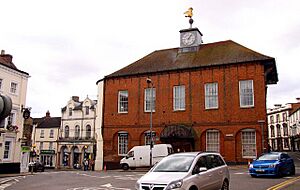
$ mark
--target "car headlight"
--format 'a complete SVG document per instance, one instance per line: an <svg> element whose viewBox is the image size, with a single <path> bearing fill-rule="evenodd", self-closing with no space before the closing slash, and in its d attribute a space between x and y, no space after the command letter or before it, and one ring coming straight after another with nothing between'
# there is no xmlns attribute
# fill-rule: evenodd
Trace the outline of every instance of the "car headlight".
<svg viewBox="0 0 300 190"><path fill-rule="evenodd" d="M249 168L253 168L253 164L251 164L250 163Z"/></svg>
<svg viewBox="0 0 300 190"><path fill-rule="evenodd" d="M182 180L176 180L178 181L174 181L169 184L166 188L166 190L172 190L170 189L180 188L182 186L183 182Z"/></svg>
<svg viewBox="0 0 300 190"><path fill-rule="evenodd" d="M135 189L138 190L140 189L140 183L137 181L135 185Z"/></svg>
<svg viewBox="0 0 300 190"><path fill-rule="evenodd" d="M276 164L271 164L270 163L269 168L275 168L276 166Z"/></svg>

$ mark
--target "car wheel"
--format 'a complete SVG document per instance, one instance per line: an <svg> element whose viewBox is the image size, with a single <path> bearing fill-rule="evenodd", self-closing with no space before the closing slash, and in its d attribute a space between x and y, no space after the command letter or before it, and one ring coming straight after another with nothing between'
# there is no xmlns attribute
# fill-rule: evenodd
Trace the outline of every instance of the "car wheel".
<svg viewBox="0 0 300 190"><path fill-rule="evenodd" d="M295 166L292 166L291 172L290 173L291 175L295 175Z"/></svg>
<svg viewBox="0 0 300 190"><path fill-rule="evenodd" d="M190 190L197 190L199 189L195 186L193 186L188 189Z"/></svg>
<svg viewBox="0 0 300 190"><path fill-rule="evenodd" d="M129 168L128 164L123 164L122 167L123 170L128 170Z"/></svg>
<svg viewBox="0 0 300 190"><path fill-rule="evenodd" d="M228 180L225 179L223 182L221 190L229 190L229 184Z"/></svg>
<svg viewBox="0 0 300 190"><path fill-rule="evenodd" d="M280 168L278 168L277 173L277 177L280 178L283 176L282 172Z"/></svg>

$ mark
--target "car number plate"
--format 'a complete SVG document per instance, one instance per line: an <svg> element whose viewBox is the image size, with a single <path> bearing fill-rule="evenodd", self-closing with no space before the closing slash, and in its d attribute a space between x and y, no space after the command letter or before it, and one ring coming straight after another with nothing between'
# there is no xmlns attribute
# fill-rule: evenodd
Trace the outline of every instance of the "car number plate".
<svg viewBox="0 0 300 190"><path fill-rule="evenodd" d="M262 169L258 169L255 171L260 172L264 172L264 170Z"/></svg>

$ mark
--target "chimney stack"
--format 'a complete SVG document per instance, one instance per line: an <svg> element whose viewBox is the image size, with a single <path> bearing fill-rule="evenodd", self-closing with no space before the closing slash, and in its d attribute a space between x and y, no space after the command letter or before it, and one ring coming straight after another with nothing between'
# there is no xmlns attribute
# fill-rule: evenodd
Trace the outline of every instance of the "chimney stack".
<svg viewBox="0 0 300 190"><path fill-rule="evenodd" d="M72 100L76 102L79 102L79 96L72 96Z"/></svg>
<svg viewBox="0 0 300 190"><path fill-rule="evenodd" d="M1 50L1 54L0 55L6 62L11 63L12 63L12 60L13 56L8 54L5 54L5 50Z"/></svg>
<svg viewBox="0 0 300 190"><path fill-rule="evenodd" d="M46 113L46 117L49 118L50 116L50 114L49 109Z"/></svg>

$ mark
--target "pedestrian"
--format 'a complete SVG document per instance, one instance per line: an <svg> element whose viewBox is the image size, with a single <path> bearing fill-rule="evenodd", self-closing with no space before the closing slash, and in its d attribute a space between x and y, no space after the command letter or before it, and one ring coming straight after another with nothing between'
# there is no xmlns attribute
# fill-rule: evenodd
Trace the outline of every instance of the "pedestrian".
<svg viewBox="0 0 300 190"><path fill-rule="evenodd" d="M89 170L88 169L88 166L89 164L87 159L85 158L83 162L84 170L85 171Z"/></svg>
<svg viewBox="0 0 300 190"><path fill-rule="evenodd" d="M90 167L93 172L94 170L95 162L92 158L90 161Z"/></svg>

